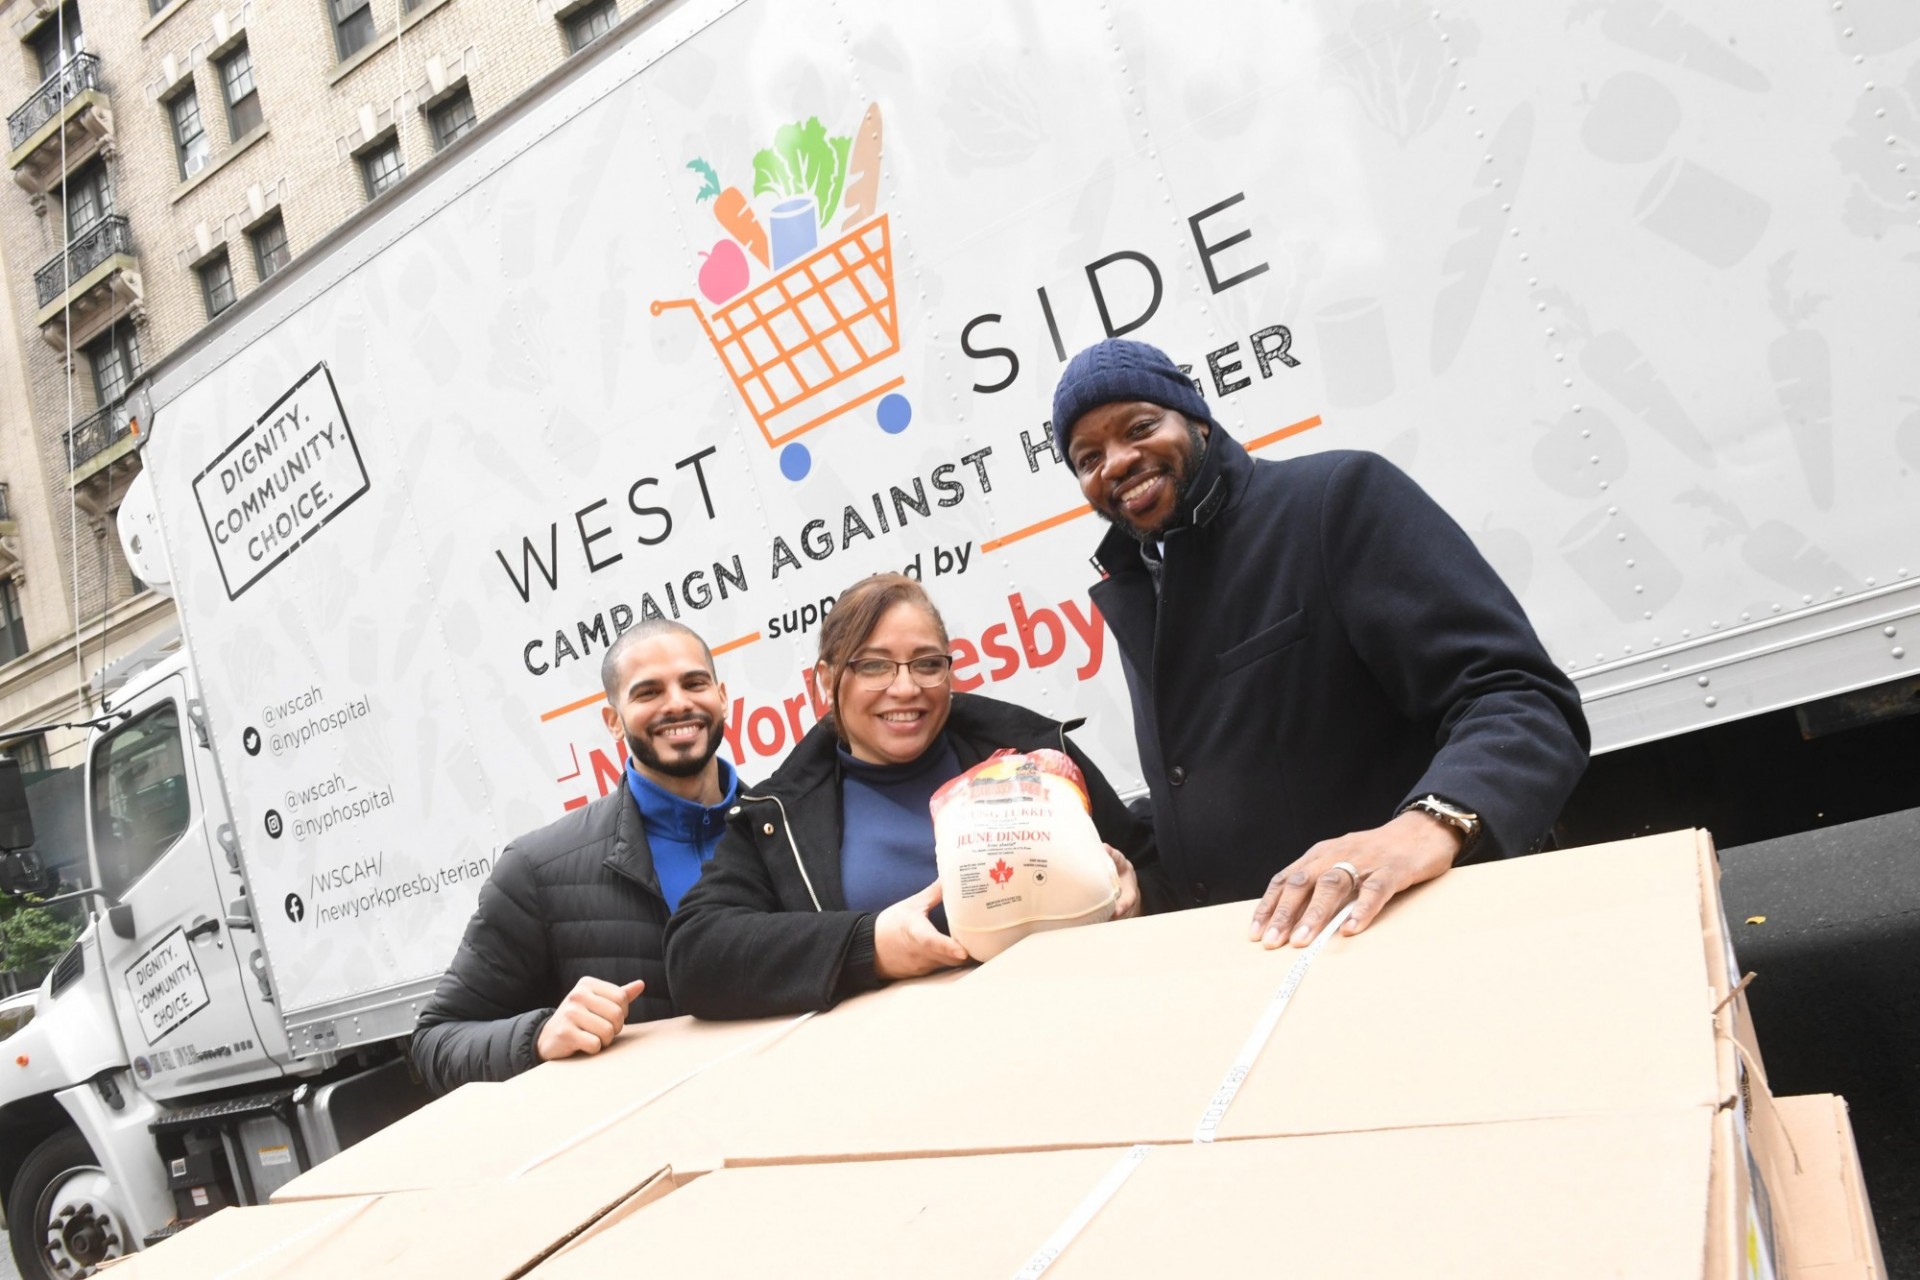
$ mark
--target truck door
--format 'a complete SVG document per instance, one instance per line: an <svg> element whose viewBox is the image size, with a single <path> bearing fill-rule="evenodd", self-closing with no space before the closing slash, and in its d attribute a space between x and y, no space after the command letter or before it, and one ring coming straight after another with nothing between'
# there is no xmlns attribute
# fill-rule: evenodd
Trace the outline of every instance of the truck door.
<svg viewBox="0 0 1920 1280"><path fill-rule="evenodd" d="M254 981L244 965L251 932L229 938L217 858L222 856L209 839L193 750L184 734L190 733L184 679L174 675L140 698L130 718L94 742L86 775L90 837L100 882L121 919L100 928L102 951L122 1034L136 1075L150 1094L164 1097L280 1074L262 1047L244 984Z"/></svg>

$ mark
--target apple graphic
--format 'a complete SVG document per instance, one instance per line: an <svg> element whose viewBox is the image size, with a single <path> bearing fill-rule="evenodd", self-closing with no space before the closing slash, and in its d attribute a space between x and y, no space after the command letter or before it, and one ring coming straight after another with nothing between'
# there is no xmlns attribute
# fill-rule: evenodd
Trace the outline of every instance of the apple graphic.
<svg viewBox="0 0 1920 1280"><path fill-rule="evenodd" d="M1615 75L1603 84L1581 129L1581 139L1590 153L1612 163L1640 163L1659 158L1684 119L1680 99L1659 80L1635 70Z"/></svg>
<svg viewBox="0 0 1920 1280"><path fill-rule="evenodd" d="M700 255L706 259L698 274L698 285L703 295L713 304L723 303L744 290L749 278L749 267L740 246L731 239L721 239L715 243L711 251Z"/></svg>
<svg viewBox="0 0 1920 1280"><path fill-rule="evenodd" d="M1477 548L1516 597L1524 596L1531 579L1534 557L1533 549L1527 537L1517 529L1488 527L1484 524L1480 531L1470 535Z"/></svg>
<svg viewBox="0 0 1920 1280"><path fill-rule="evenodd" d="M1901 458L1912 468L1920 469L1920 409L1908 414L1895 430L1895 447Z"/></svg>

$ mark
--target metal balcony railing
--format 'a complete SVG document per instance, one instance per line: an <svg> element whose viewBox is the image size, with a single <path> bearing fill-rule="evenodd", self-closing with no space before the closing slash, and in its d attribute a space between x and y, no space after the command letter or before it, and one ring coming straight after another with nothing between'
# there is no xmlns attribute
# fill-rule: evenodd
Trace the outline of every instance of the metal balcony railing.
<svg viewBox="0 0 1920 1280"><path fill-rule="evenodd" d="M99 58L95 54L81 53L73 56L43 82L29 99L9 117L10 150L19 147L40 128L54 118L78 93L100 87Z"/></svg>
<svg viewBox="0 0 1920 1280"><path fill-rule="evenodd" d="M63 444L69 449L70 467L77 469L128 435L131 430L131 419L123 405L111 405L81 420L63 435Z"/></svg>
<svg viewBox="0 0 1920 1280"><path fill-rule="evenodd" d="M72 238L64 253L52 259L37 272L35 278L38 305L44 307L60 297L70 286L116 253L133 253L133 245L126 215L111 214L97 219Z"/></svg>

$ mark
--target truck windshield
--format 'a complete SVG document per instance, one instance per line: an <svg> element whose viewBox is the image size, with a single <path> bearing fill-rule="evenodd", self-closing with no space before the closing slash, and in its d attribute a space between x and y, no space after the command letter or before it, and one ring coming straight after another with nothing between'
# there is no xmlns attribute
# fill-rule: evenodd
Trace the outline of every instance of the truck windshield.
<svg viewBox="0 0 1920 1280"><path fill-rule="evenodd" d="M173 844L189 823L191 806L177 705L169 701L145 713L103 738L93 749L90 778L93 836L103 888L116 900Z"/></svg>

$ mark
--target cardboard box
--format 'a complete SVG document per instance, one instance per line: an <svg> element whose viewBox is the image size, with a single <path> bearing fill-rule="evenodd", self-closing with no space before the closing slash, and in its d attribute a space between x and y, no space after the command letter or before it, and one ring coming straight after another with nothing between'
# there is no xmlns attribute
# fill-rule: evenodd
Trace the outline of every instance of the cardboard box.
<svg viewBox="0 0 1920 1280"><path fill-rule="evenodd" d="M1250 903L1032 937L982 968L876 992L809 1020L746 1024L658 1023L632 1028L599 1057L549 1064L506 1084L465 1088L284 1188L281 1199L366 1194L430 1222L423 1187L513 1219L528 1188L571 1200L526 1233L549 1232L542 1277L647 1266L712 1274L780 1272L1006 1274L1020 1267L1133 1143L1150 1146L1130 1178L1059 1262L1060 1274L1149 1275L1260 1266L1293 1274L1747 1276L1747 1258L1842 1259L1841 1243L1801 1224L1814 1192L1770 1193L1785 1138L1747 1117L1791 1113L1768 1099L1736 982L1710 841L1690 832L1461 870L1405 896L1363 937L1329 941L1261 1037L1305 952L1263 950L1246 937ZM1863 1196L1847 1199L1843 1160L1811 1173L1797 1174L1840 1198L1852 1242L1873 1239ZM377 1274L400 1264L367 1252L331 1274ZM499 1248L496 1262L525 1255L525 1243ZM300 1265L333 1259L329 1243Z"/></svg>
<svg viewBox="0 0 1920 1280"><path fill-rule="evenodd" d="M1883 1280L1887 1273L1844 1100L1831 1094L1756 1100L1753 1107L1753 1143L1770 1199L1775 1234L1788 1277L1792 1280Z"/></svg>
<svg viewBox="0 0 1920 1280"><path fill-rule="evenodd" d="M1735 1011L1711 843L1692 832L1460 870L1399 900L1365 936L1334 939L1313 964L1216 1128L1221 1140L1661 1110L1714 1110L1739 1091L1730 1031ZM723 1139L729 1166L1189 1141L1301 951L1266 951L1247 939L1248 903L1031 937L966 978L874 1017L857 1001L807 1024L727 1076L692 1080L677 1101L750 1119Z"/></svg>
<svg viewBox="0 0 1920 1280"><path fill-rule="evenodd" d="M1291 1277L1433 1277L1676 1280L1737 1274L1727 1248L1709 1258L1710 1156L1720 1112L1681 1110L1153 1148L1052 1264L1047 1278L1273 1274ZM658 1275L891 1277L921 1275L1001 1277L1018 1274L1125 1154L1105 1149L726 1170L709 1175L545 1261L530 1274L537 1280L568 1280L646 1272Z"/></svg>
<svg viewBox="0 0 1920 1280"><path fill-rule="evenodd" d="M309 1200L225 1210L113 1268L115 1280L338 1280L342 1277L457 1276L465 1280L512 1280L593 1224L620 1219L671 1187L669 1176L659 1170L608 1198L604 1183L534 1175L515 1183L372 1196Z"/></svg>
<svg viewBox="0 0 1920 1280"><path fill-rule="evenodd" d="M600 1183L607 1191L627 1187L673 1163L689 1169L715 1166L718 1154L703 1155L706 1125L650 1109L671 1096L681 1083L730 1060L767 1046L792 1024L791 1018L741 1023L705 1023L679 1018L629 1026L602 1053L544 1064L507 1082L467 1084L289 1182L271 1197L274 1203L507 1181L546 1164L558 1153L589 1142L612 1128L644 1116L643 1123L628 1126L622 1142L575 1166L579 1180Z"/></svg>
<svg viewBox="0 0 1920 1280"><path fill-rule="evenodd" d="M286 1184L272 1196L273 1203L513 1181L566 1158L576 1180L612 1193L669 1166L683 1179L720 1166L730 1126L753 1121L748 1092L723 1083L727 1074L771 1048L811 1019L779 1018L736 1023L702 1022L685 1017L628 1026L603 1052L546 1063L503 1083L474 1083L463 1086ZM860 1000L854 1020L888 1020L894 1010L928 999L969 974L962 970L876 992ZM717 1093L735 1103L718 1107L680 1099L690 1083L716 1075Z"/></svg>

